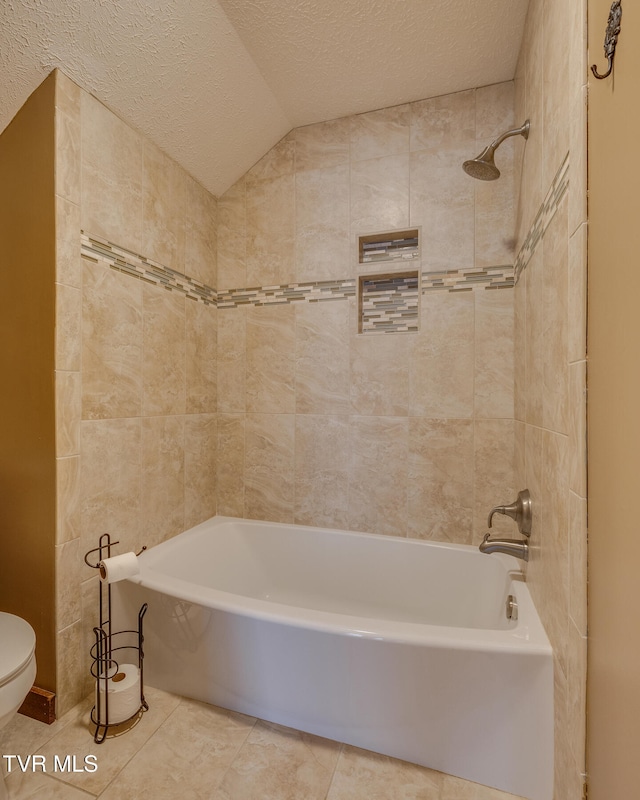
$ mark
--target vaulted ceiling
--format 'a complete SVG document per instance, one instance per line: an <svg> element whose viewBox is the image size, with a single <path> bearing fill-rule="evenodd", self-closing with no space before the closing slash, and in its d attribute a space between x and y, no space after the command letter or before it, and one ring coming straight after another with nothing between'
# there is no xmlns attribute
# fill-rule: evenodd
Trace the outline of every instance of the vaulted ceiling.
<svg viewBox="0 0 640 800"><path fill-rule="evenodd" d="M513 79L529 0L187 0L0 0L0 130L4 129L32 91L55 66L157 144L214 194L220 195L292 127Z"/></svg>

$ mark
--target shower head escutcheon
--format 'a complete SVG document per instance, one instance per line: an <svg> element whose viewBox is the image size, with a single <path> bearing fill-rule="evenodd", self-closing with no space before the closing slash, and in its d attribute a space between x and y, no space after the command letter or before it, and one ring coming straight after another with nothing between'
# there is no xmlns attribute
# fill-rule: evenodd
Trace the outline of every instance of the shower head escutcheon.
<svg viewBox="0 0 640 800"><path fill-rule="evenodd" d="M463 164L464 171L473 178L486 181L495 180L500 176L500 172L494 162L494 157L495 151L504 140L512 136L521 135L527 140L530 128L530 121L526 120L524 124L518 128L510 130L498 137L493 143L488 146L474 159L465 161Z"/></svg>

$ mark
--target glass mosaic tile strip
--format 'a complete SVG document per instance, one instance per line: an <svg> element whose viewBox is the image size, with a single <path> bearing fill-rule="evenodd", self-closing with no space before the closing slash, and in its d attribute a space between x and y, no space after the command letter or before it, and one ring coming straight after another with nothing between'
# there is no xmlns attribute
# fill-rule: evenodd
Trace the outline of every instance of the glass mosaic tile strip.
<svg viewBox="0 0 640 800"><path fill-rule="evenodd" d="M420 289L418 271L405 274L371 275L360 277L359 317L359 333L364 334L376 332L405 332L418 330Z"/></svg>
<svg viewBox="0 0 640 800"><path fill-rule="evenodd" d="M101 263L115 270L148 283L162 287L169 291L176 291L194 300L207 305L216 305L217 295L216 290L203 283L108 241L81 231L81 256L96 263Z"/></svg>
<svg viewBox="0 0 640 800"><path fill-rule="evenodd" d="M567 153L563 162L557 173L545 198L538 211L516 258L514 269L515 282L517 283L522 272L527 266L553 218L568 187L569 181L569 154Z"/></svg>
<svg viewBox="0 0 640 800"><path fill-rule="evenodd" d="M514 287L514 268L510 265L500 265L495 267L469 268L456 270L436 271L431 272L427 271L422 272L422 291L426 293L438 290L455 291L477 289L506 288Z"/></svg>
<svg viewBox="0 0 640 800"><path fill-rule="evenodd" d="M295 283L276 286L245 289L234 289L218 293L217 298L218 308L232 308L242 304L265 305L278 304L302 301L313 302L324 300L337 300L356 296L356 279L351 279L340 280L320 281L304 283Z"/></svg>

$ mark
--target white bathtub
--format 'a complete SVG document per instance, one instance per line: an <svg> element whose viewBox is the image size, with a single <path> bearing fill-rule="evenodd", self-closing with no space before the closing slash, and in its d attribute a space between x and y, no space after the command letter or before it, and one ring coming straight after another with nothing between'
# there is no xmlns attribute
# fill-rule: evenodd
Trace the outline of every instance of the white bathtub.
<svg viewBox="0 0 640 800"><path fill-rule="evenodd" d="M216 517L142 554L140 576L114 585L115 618L127 614L131 624L142 601L150 604L145 620L145 681L150 685L332 739L376 751L535 800L552 800L553 766L553 653L515 559L500 555L481 555L477 548L297 526ZM510 593L518 605L518 622L506 619L505 604Z"/></svg>

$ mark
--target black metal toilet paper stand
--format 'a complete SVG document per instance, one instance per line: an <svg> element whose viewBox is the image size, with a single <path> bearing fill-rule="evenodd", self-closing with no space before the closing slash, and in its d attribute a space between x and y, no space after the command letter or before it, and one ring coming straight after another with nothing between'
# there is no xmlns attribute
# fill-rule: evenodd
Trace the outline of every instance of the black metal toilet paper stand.
<svg viewBox="0 0 640 800"><path fill-rule="evenodd" d="M93 628L96 640L89 651L92 659L91 674L96 679L95 702L91 712L91 721L95 726L94 741L99 744L106 739L109 729L130 722L149 708L144 696L143 665L143 619L147 609L147 603L143 604L139 610L137 630L112 631L111 585L101 580L99 584L99 625ZM135 712L125 719L111 722L109 712L109 680L119 673L120 665L117 658L122 662L124 656L127 656L127 663L137 664L139 674L140 702ZM94 569L100 569L100 563L105 559L112 557L112 547L120 543L111 539L110 535L106 533L100 536L98 547L87 552L84 557L85 564ZM92 564L89 559L93 554L97 554L97 562Z"/></svg>

